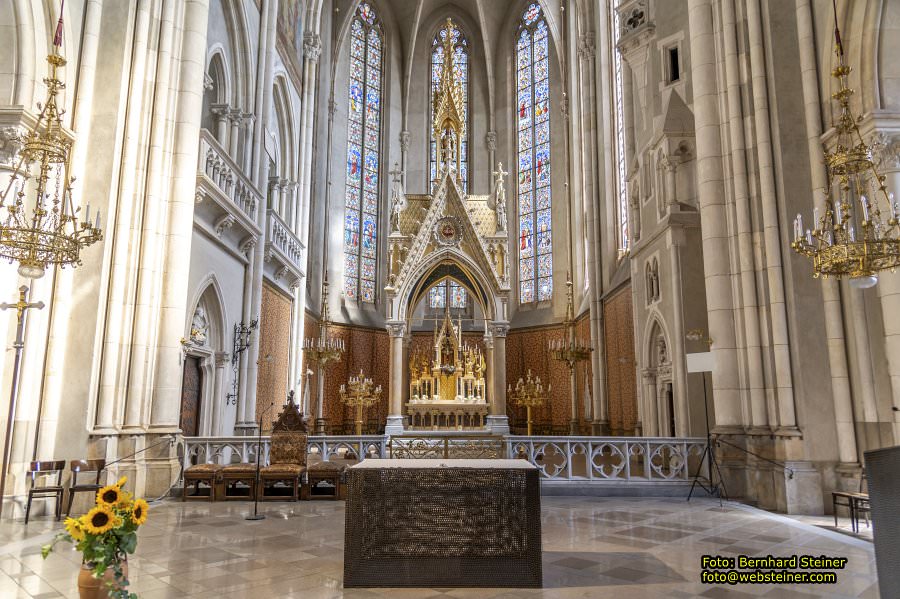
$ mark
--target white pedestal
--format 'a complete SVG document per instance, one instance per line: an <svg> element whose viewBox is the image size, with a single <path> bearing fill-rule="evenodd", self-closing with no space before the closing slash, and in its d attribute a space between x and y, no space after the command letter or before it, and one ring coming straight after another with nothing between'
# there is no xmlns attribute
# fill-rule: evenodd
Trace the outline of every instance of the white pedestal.
<svg viewBox="0 0 900 599"><path fill-rule="evenodd" d="M492 434L505 435L510 434L510 430L507 415L488 415L486 419L486 427Z"/></svg>
<svg viewBox="0 0 900 599"><path fill-rule="evenodd" d="M386 420L385 431L385 435L399 435L404 433L404 416L400 415L389 415Z"/></svg>

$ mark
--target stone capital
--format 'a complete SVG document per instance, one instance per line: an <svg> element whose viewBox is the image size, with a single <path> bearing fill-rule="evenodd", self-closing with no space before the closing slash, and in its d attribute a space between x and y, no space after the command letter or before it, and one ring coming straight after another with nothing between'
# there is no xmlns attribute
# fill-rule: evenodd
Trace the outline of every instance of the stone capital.
<svg viewBox="0 0 900 599"><path fill-rule="evenodd" d="M318 62L322 49L321 39L319 35L311 32L304 33L303 44L304 57L312 62Z"/></svg>
<svg viewBox="0 0 900 599"><path fill-rule="evenodd" d="M216 120L221 122L226 119L231 115L232 111L231 106L227 103L216 103L210 105L210 112L217 118Z"/></svg>
<svg viewBox="0 0 900 599"><path fill-rule="evenodd" d="M493 338L505 338L509 331L509 323L504 321L494 321L489 324L488 327L490 331Z"/></svg>
<svg viewBox="0 0 900 599"><path fill-rule="evenodd" d="M407 328L407 323L404 321L390 321L386 323L386 328L391 338L401 338L405 337L406 332Z"/></svg>
<svg viewBox="0 0 900 599"><path fill-rule="evenodd" d="M900 136L893 136L883 131L875 131L870 137L868 142L872 149L873 158L877 167L885 171L892 172L900 170Z"/></svg>
<svg viewBox="0 0 900 599"><path fill-rule="evenodd" d="M226 352L214 352L214 363L217 368L223 367L227 365L229 361L229 354Z"/></svg>

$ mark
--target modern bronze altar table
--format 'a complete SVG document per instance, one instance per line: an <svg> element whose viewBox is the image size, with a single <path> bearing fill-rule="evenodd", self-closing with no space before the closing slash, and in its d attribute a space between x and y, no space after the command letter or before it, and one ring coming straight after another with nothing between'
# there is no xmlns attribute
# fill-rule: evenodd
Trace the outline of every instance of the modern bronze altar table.
<svg viewBox="0 0 900 599"><path fill-rule="evenodd" d="M536 467L524 460L488 459L367 459L347 470L348 495L346 505L344 587L540 587L542 582L539 473Z"/></svg>

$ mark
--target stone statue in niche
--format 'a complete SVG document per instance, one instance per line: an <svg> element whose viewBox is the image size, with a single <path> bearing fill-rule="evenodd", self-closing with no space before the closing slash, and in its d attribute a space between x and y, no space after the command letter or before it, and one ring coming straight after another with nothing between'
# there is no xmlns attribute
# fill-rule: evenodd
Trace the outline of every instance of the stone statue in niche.
<svg viewBox="0 0 900 599"><path fill-rule="evenodd" d="M196 346L204 346L207 340L209 324L205 309L201 303L197 307L192 318L189 342Z"/></svg>
<svg viewBox="0 0 900 599"><path fill-rule="evenodd" d="M663 365L668 363L668 353L666 344L664 338L661 336L657 338L657 353L658 365Z"/></svg>
<svg viewBox="0 0 900 599"><path fill-rule="evenodd" d="M402 186L402 171L396 162L394 168L389 174L392 176L391 219L392 232L399 232L400 228L400 214L406 207L406 198Z"/></svg>
<svg viewBox="0 0 900 599"><path fill-rule="evenodd" d="M497 228L501 231L505 231L507 226L505 185L504 178L509 173L503 170L502 162L498 162L497 170L493 172L495 179L495 207L497 218Z"/></svg>

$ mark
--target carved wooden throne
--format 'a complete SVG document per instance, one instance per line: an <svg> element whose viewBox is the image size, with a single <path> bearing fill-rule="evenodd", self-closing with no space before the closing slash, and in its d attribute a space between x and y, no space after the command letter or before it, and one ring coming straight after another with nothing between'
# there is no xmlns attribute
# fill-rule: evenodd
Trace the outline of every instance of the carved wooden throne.
<svg viewBox="0 0 900 599"><path fill-rule="evenodd" d="M273 425L269 458L269 465L260 470L260 500L284 500L289 498L294 501L300 498L301 479L306 471L307 461L307 427L297 405L294 401L294 394L292 390L288 396L288 402Z"/></svg>

